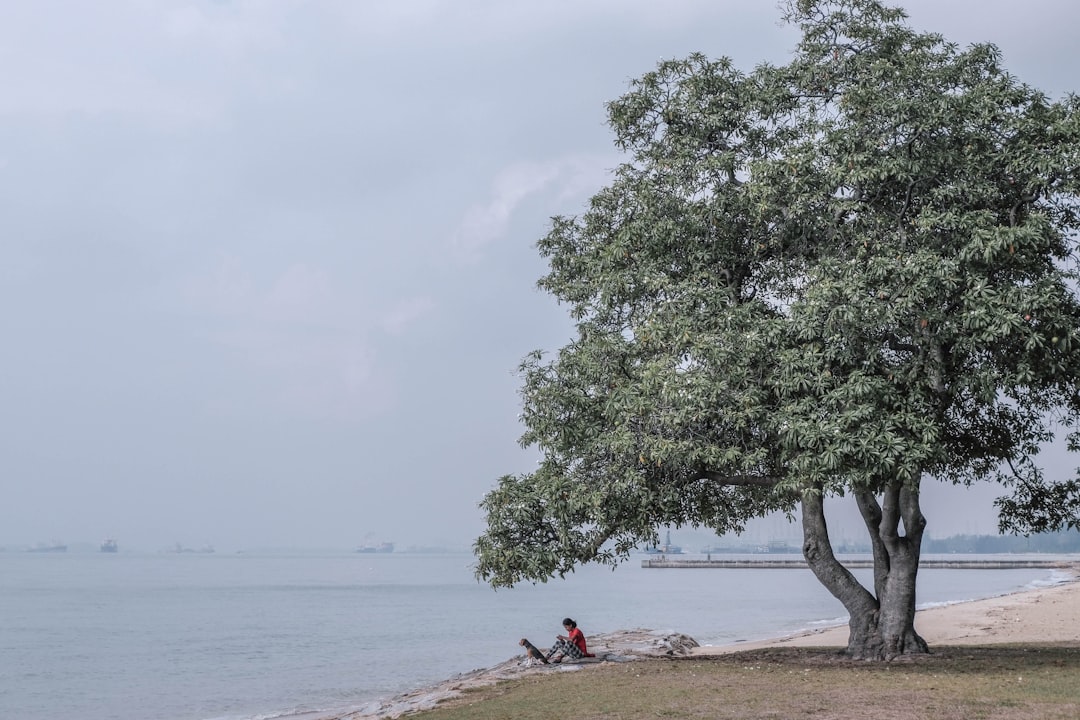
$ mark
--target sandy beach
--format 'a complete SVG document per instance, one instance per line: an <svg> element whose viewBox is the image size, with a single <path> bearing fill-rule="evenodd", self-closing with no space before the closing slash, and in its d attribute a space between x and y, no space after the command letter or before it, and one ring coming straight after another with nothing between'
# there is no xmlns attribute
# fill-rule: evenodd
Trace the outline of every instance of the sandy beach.
<svg viewBox="0 0 1080 720"><path fill-rule="evenodd" d="M682 634L658 635L644 628L588 637L590 647L598 656L590 661L559 666L544 666L518 655L496 666L465 673L432 687L419 689L349 713L321 716L321 720L364 720L376 718L395 718L435 706L468 690L535 673L577 672L601 662L631 662L638 659L668 655L717 655L770 647L843 647L847 644L848 630L846 624L787 636L716 646L700 646L691 638ZM1080 569L1079 565L1069 570L1069 578L1060 584L989 598L926 608L917 612L915 626L930 646L966 645L1045 643L1080 644Z"/></svg>
<svg viewBox="0 0 1080 720"><path fill-rule="evenodd" d="M979 600L932 607L916 612L915 628L932 648L936 645L980 645L1004 643L1039 643L1056 642L1080 644L1080 585L1077 581L1077 570L1071 570L1072 577L1062 584ZM843 625L783 637L726 645L694 648L693 654L718 654L774 646L811 647L846 646L849 628Z"/></svg>

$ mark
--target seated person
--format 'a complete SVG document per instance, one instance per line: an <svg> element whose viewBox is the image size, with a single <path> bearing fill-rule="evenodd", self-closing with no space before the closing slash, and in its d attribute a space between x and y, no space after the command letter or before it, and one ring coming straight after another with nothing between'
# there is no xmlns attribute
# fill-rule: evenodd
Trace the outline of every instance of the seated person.
<svg viewBox="0 0 1080 720"><path fill-rule="evenodd" d="M564 618L563 627L568 632L568 636L557 635L555 643L545 657L554 663L559 663L565 658L576 660L586 657L596 657L588 652L584 635L572 618Z"/></svg>

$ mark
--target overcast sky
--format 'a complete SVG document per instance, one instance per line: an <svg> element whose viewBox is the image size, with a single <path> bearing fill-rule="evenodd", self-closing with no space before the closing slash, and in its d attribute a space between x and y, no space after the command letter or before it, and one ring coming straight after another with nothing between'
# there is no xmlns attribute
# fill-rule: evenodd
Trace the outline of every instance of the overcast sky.
<svg viewBox="0 0 1080 720"><path fill-rule="evenodd" d="M0 3L0 537L0 547L58 540L71 544L115 536L128 549L212 543L220 550L270 546L351 547L374 538L413 544L467 547L483 526L477 503L499 475L533 468L536 455L519 448L517 363L533 348L556 348L571 337L567 315L534 286L545 268L534 250L550 215L577 213L618 162L605 121L605 104L660 60L699 51L751 68L760 61L785 62L796 38L771 0L571 0L219 1L122 0L94 1ZM982 1L913 0L907 3L915 27L938 30L960 43L988 40L1001 46L1008 69L1056 95L1078 85L1080 6L1070 0ZM931 535L994 531L989 492L945 496L931 488L925 501Z"/></svg>

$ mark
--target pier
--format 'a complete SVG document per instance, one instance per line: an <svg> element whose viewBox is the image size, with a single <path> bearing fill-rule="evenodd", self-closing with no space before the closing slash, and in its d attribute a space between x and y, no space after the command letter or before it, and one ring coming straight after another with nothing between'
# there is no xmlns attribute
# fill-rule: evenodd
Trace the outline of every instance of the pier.
<svg viewBox="0 0 1080 720"><path fill-rule="evenodd" d="M809 569L805 560L790 558L734 559L681 559L662 556L642 560L642 568L701 569ZM989 570L1034 568L1039 569L1053 569L1074 567L1076 563L1063 560L1039 559L923 559L919 564L920 569L977 569ZM873 568L873 559L840 559L841 564L850 569Z"/></svg>

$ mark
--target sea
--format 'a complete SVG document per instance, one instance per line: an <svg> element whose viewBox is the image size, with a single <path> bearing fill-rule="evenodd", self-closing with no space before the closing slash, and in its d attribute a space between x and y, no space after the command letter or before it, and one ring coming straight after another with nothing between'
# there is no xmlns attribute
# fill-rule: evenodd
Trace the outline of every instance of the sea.
<svg viewBox="0 0 1080 720"><path fill-rule="evenodd" d="M0 717L24 720L258 720L351 710L520 655L520 637L546 647L560 630L563 617L573 617L587 635L636 628L688 634L703 645L724 645L845 622L844 609L805 569L643 569L641 555L616 568L586 566L564 579L496 591L474 579L471 554L357 553L284 554L0 553ZM924 570L920 571L919 607L988 597L1064 581L1067 576L1056 570ZM855 572L869 583L871 570Z"/></svg>

